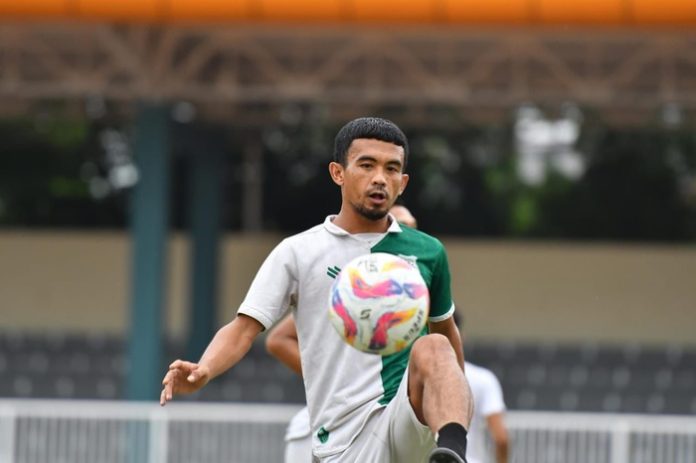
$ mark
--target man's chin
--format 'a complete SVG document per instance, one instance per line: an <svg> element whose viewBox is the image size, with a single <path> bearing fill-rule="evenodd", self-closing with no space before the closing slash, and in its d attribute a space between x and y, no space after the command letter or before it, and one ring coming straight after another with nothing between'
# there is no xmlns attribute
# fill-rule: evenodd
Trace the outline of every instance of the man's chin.
<svg viewBox="0 0 696 463"><path fill-rule="evenodd" d="M356 207L355 210L363 217L369 220L378 221L386 217L388 213L388 209L370 209L363 207Z"/></svg>

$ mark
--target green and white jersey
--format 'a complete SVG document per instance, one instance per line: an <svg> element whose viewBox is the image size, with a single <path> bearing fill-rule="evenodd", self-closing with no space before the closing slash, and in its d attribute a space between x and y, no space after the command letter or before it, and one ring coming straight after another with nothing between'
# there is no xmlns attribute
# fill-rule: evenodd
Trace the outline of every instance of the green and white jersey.
<svg viewBox="0 0 696 463"><path fill-rule="evenodd" d="M454 309L450 289L450 276L447 258L443 245L436 239L422 232L406 227L401 227L392 217L390 227L380 240L373 245L361 235L352 235L332 223L334 216L328 216L324 223L282 241L269 255L259 270L238 312L257 319L267 329L283 317L292 300L296 305L294 314L297 327L303 373L312 430L314 453L320 457L342 452L360 431L371 414L388 403L394 397L408 362L410 349L385 357L363 353L347 345L330 324L328 313L330 288L340 269L355 257L374 252L392 253L416 263L430 291L430 304L429 321L442 321L452 316Z"/></svg>

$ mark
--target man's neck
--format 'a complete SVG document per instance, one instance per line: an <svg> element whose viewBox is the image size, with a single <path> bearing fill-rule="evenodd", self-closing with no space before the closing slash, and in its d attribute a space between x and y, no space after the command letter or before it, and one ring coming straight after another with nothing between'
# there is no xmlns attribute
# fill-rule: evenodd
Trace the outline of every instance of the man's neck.
<svg viewBox="0 0 696 463"><path fill-rule="evenodd" d="M352 211L348 211L344 208L342 208L338 215L334 218L333 223L350 234L367 233L385 233L389 229L390 223L389 215L377 220L372 220Z"/></svg>

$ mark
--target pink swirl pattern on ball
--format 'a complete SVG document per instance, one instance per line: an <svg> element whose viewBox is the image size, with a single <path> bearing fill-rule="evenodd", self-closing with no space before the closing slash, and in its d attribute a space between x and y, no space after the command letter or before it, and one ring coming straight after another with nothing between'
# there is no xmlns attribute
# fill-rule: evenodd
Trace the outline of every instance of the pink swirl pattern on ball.
<svg viewBox="0 0 696 463"><path fill-rule="evenodd" d="M357 334L357 324L350 315L347 310L341 299L338 291L334 291L332 300L333 310L339 316L343 322L344 330L344 338L348 343L352 344Z"/></svg>
<svg viewBox="0 0 696 463"><path fill-rule="evenodd" d="M369 348L376 350L383 349L388 344L388 338L387 334L389 329L393 327L408 321L414 316L418 309L414 308L412 309L385 313L380 316L374 328L373 335L370 341Z"/></svg>

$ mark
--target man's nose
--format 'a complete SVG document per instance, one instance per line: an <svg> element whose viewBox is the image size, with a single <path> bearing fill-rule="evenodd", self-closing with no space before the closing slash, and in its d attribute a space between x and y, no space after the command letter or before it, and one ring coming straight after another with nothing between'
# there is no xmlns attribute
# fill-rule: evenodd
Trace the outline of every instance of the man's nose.
<svg viewBox="0 0 696 463"><path fill-rule="evenodd" d="M375 184L382 185L386 185L386 177L383 169L376 169L375 174L372 179L372 183Z"/></svg>

